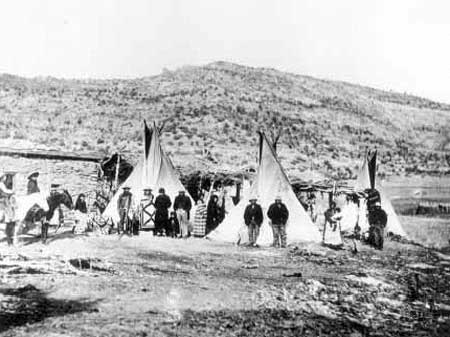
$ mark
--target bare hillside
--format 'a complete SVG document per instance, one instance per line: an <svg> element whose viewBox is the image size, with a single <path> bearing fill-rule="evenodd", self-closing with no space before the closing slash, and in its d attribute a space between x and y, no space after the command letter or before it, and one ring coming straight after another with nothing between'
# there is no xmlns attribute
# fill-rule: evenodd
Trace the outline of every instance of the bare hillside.
<svg viewBox="0 0 450 337"><path fill-rule="evenodd" d="M55 148L80 151L99 151L107 154L119 149L135 161L142 144L142 119L167 121L163 137L164 144L176 164L186 169L194 167L214 169L214 161L205 161L201 150L207 148L221 166L235 171L253 164L256 157L257 130L282 126L284 131L278 148L281 161L291 175L300 175L304 169L310 168L329 176L352 177L362 151L367 145L380 148L383 174L421 173L438 174L450 172L450 161L445 151L449 142L450 106L414 96L383 91L347 83L322 80L263 68L254 68L221 62L200 67L184 67L175 71L164 70L161 75L130 80L71 80L48 78L28 79L10 75L0 75L0 141L7 139L25 140Z"/></svg>

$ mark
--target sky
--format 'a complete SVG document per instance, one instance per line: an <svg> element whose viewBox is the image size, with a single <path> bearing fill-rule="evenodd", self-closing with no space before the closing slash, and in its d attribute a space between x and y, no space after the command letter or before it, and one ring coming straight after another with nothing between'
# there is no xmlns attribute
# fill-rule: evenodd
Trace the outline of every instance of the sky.
<svg viewBox="0 0 450 337"><path fill-rule="evenodd" d="M442 0L172 0L1 0L0 5L0 72L28 76L49 76L71 78L127 78L157 75L165 68L172 70L184 65L200 65L221 60L252 66L262 66L321 78L346 81L394 91L411 93L450 104L450 1Z"/></svg>

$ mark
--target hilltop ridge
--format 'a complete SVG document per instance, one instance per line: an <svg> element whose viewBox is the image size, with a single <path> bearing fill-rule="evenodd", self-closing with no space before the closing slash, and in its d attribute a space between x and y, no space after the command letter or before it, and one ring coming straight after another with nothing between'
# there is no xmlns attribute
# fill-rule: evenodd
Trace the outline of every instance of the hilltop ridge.
<svg viewBox="0 0 450 337"><path fill-rule="evenodd" d="M82 80L47 77L25 78L7 74L0 75L0 114L5 117L0 121L0 141L11 138L71 151L100 151L106 154L119 150L137 161L142 144L142 119L162 121L167 120L162 141L175 163L183 168L213 169L218 166L230 170L239 170L254 164L256 156L257 130L281 127L283 131L278 148L280 160L291 176L300 176L305 169L315 170L331 177L352 178L365 147L375 147L380 150L381 172L388 175L409 173L442 174L450 172L450 135L448 129L450 118L450 105L411 95L386 91L344 82L331 81L264 68L256 68L219 61L202 66L185 66L173 71L166 69L159 75L134 79ZM202 154L205 148L219 164L206 160Z"/></svg>

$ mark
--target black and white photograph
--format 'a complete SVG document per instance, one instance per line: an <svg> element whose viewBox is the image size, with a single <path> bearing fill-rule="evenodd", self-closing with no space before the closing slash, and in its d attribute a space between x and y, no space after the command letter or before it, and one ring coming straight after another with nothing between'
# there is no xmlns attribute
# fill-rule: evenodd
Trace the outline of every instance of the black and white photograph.
<svg viewBox="0 0 450 337"><path fill-rule="evenodd" d="M439 0L1 0L0 13L0 337L177 337L316 337L450 336L450 1Z"/></svg>

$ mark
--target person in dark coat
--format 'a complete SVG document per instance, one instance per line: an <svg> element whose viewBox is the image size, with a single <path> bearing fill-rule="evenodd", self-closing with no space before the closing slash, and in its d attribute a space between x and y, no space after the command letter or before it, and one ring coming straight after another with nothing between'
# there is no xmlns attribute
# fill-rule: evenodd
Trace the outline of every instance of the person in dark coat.
<svg viewBox="0 0 450 337"><path fill-rule="evenodd" d="M165 194L165 189L160 187L159 194L156 198L154 203L155 211L155 228L154 235L162 235L163 231L167 229L168 225L169 213L169 208L171 207L172 203L169 196Z"/></svg>
<svg viewBox="0 0 450 337"><path fill-rule="evenodd" d="M263 221L263 214L261 206L257 203L257 199L258 198L254 197L249 200L250 204L246 208L244 214L244 222L248 228L249 240L249 244L252 246L256 246L256 242L259 234L260 227Z"/></svg>
<svg viewBox="0 0 450 337"><path fill-rule="evenodd" d="M208 234L215 229L219 225L222 218L222 210L218 203L219 200L217 195L213 195L210 199L207 206L206 228L206 235Z"/></svg>
<svg viewBox="0 0 450 337"><path fill-rule="evenodd" d="M176 212L172 211L171 213L170 211L170 216L168 220L168 225L166 231L166 235L170 237L175 238L177 237L177 233L179 233L180 229L177 217Z"/></svg>
<svg viewBox="0 0 450 337"><path fill-rule="evenodd" d="M27 194L29 195L35 193L39 193L40 191L39 187L38 186L37 178L39 177L39 172L35 172L28 176L27 190Z"/></svg>
<svg viewBox="0 0 450 337"><path fill-rule="evenodd" d="M87 205L85 199L85 194L81 193L78 197L75 204L74 210L77 211L77 210L81 212L82 213L86 214L87 212Z"/></svg>
<svg viewBox="0 0 450 337"><path fill-rule="evenodd" d="M178 223L179 221L180 231L181 237L186 238L189 236L189 225L190 211L192 207L191 201L189 197L185 195L185 191L180 189L179 194L175 199L174 204L174 209L177 215Z"/></svg>
<svg viewBox="0 0 450 337"><path fill-rule="evenodd" d="M369 210L369 214L368 218L369 222L369 237L368 242L375 248L381 250L383 249L384 241L384 228L386 227L388 218L387 214L381 207L381 202L376 202L373 207Z"/></svg>
<svg viewBox="0 0 450 337"><path fill-rule="evenodd" d="M176 211L180 209L182 209L186 211L188 219L190 218L190 211L192 207L192 204L190 198L186 195L184 190L180 190L179 193L179 195L175 198L174 203L174 210Z"/></svg>
<svg viewBox="0 0 450 337"><path fill-rule="evenodd" d="M126 186L123 188L123 192L119 196L117 204L118 211L120 219L118 226L118 235L122 232L130 230L130 219L132 207L132 194L130 191L130 187Z"/></svg>
<svg viewBox="0 0 450 337"><path fill-rule="evenodd" d="M274 203L270 205L269 209L267 213L268 216L271 221L273 232L274 239L273 246L276 247L286 247L286 224L289 217L289 212L286 206L282 201L280 196L277 196Z"/></svg>
<svg viewBox="0 0 450 337"><path fill-rule="evenodd" d="M369 211L373 208L374 208L376 204L381 202L381 197L379 191L375 189L366 189L365 191L368 197L367 198L367 208Z"/></svg>

